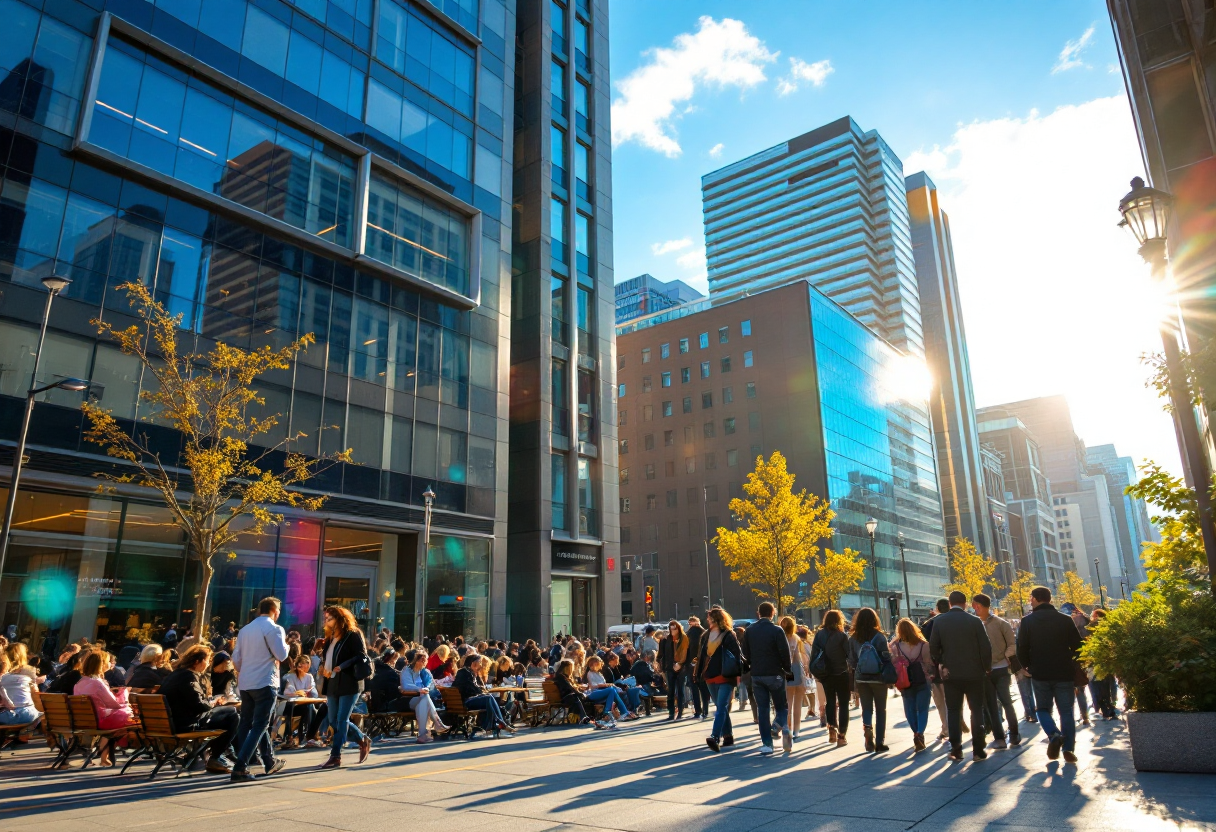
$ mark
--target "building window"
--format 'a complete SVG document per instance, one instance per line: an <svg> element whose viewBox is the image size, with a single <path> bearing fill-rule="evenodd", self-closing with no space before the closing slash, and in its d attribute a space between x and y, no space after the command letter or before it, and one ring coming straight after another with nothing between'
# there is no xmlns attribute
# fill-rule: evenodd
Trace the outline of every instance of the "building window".
<svg viewBox="0 0 1216 832"><path fill-rule="evenodd" d="M644 437L644 450L648 451L654 449L654 434L646 434Z"/></svg>
<svg viewBox="0 0 1216 832"><path fill-rule="evenodd" d="M737 449L729 449L726 453L726 458L728 467L735 467L738 463L738 454Z"/></svg>
<svg viewBox="0 0 1216 832"><path fill-rule="evenodd" d="M666 507L673 508L677 507L677 499L678 491L673 489L666 491Z"/></svg>
<svg viewBox="0 0 1216 832"><path fill-rule="evenodd" d="M730 356L725 356L720 359L720 370L723 374L731 371L731 360Z"/></svg>
<svg viewBox="0 0 1216 832"><path fill-rule="evenodd" d="M691 379L691 368L686 367L680 369L681 379L681 383L689 383Z"/></svg>
<svg viewBox="0 0 1216 832"><path fill-rule="evenodd" d="M660 348L661 358L665 359L669 358L670 354L670 343L663 343Z"/></svg>
<svg viewBox="0 0 1216 832"><path fill-rule="evenodd" d="M642 386L641 393L650 393L652 390L652 380L650 376L645 376L642 380Z"/></svg>
<svg viewBox="0 0 1216 832"><path fill-rule="evenodd" d="M566 204L559 199L551 198L551 216L550 220L551 246L551 255L554 261L563 265L568 263L568 257L566 245Z"/></svg>
<svg viewBox="0 0 1216 832"><path fill-rule="evenodd" d="M705 502L717 502L719 498L718 486L715 484L705 486Z"/></svg>
<svg viewBox="0 0 1216 832"><path fill-rule="evenodd" d="M665 477L669 478L675 476L675 460L666 460L665 463Z"/></svg>
<svg viewBox="0 0 1216 832"><path fill-rule="evenodd" d="M589 162L590 152L587 146L580 141L575 143L575 159L576 193L579 198L587 202L591 202L591 191L589 171Z"/></svg>
<svg viewBox="0 0 1216 832"><path fill-rule="evenodd" d="M629 473L630 469L627 467L620 469L619 480L619 485L629 485Z"/></svg>
<svg viewBox="0 0 1216 832"><path fill-rule="evenodd" d="M761 414L758 412L749 412L748 416L749 430L751 432L759 431L761 424Z"/></svg>
<svg viewBox="0 0 1216 832"><path fill-rule="evenodd" d="M566 36L566 8L555 1L551 0L551 26L553 38L553 51L558 54L565 55L567 51Z"/></svg>
<svg viewBox="0 0 1216 832"><path fill-rule="evenodd" d="M702 409L708 409L713 407L712 392L705 392L701 393Z"/></svg>
<svg viewBox="0 0 1216 832"><path fill-rule="evenodd" d="M678 530L679 528L679 521L671 521L668 525L668 539L677 539L679 534Z"/></svg>
<svg viewBox="0 0 1216 832"><path fill-rule="evenodd" d="M621 543L631 543L631 527L621 527L620 532L620 539Z"/></svg>
<svg viewBox="0 0 1216 832"><path fill-rule="evenodd" d="M618 442L619 455L626 455L628 452L628 439L619 439Z"/></svg>
<svg viewBox="0 0 1216 832"><path fill-rule="evenodd" d="M619 410L618 413L618 425L623 426L627 426L627 410Z"/></svg>
<svg viewBox="0 0 1216 832"><path fill-rule="evenodd" d="M551 61L551 81L550 88L552 109L562 117L566 118L566 90L565 67L555 59Z"/></svg>
<svg viewBox="0 0 1216 832"><path fill-rule="evenodd" d="M404 183L373 172L369 186L368 209L365 231L365 249L367 256L415 277L467 296L471 287L468 243L471 227L468 219ZM436 244L430 241L431 236L441 241L442 253L434 250ZM317 170L324 171L324 165L318 165Z"/></svg>
<svg viewBox="0 0 1216 832"><path fill-rule="evenodd" d="M705 456L705 464L706 470L716 470L717 466L716 459L716 454L713 452L708 452ZM717 500L717 495L716 486L708 486L707 488L713 489L712 492L713 496L712 499Z"/></svg>
<svg viewBox="0 0 1216 832"><path fill-rule="evenodd" d="M654 480L656 475L655 470L655 466L652 462L645 465L644 471L644 475L646 480Z"/></svg>
<svg viewBox="0 0 1216 832"><path fill-rule="evenodd" d="M646 511L654 510L657 506L657 498L655 494L646 494Z"/></svg>
<svg viewBox="0 0 1216 832"><path fill-rule="evenodd" d="M699 345L700 349L707 349L709 345L709 335L707 332L699 334Z"/></svg>
<svg viewBox="0 0 1216 832"><path fill-rule="evenodd" d="M674 430L665 430L664 433L664 446L674 446Z"/></svg>
<svg viewBox="0 0 1216 832"><path fill-rule="evenodd" d="M750 446L750 453L752 458L754 459L762 455L762 446L758 444L754 444Z"/></svg>
<svg viewBox="0 0 1216 832"><path fill-rule="evenodd" d="M642 408L642 422L648 422L653 420L653 405L644 405Z"/></svg>
<svg viewBox="0 0 1216 832"><path fill-rule="evenodd" d="M686 457L685 464L686 473L691 474L696 472L696 457Z"/></svg>
<svg viewBox="0 0 1216 832"><path fill-rule="evenodd" d="M706 379L710 377L710 362L706 361L707 362L701 362L700 367L700 376L702 379Z"/></svg>
<svg viewBox="0 0 1216 832"><path fill-rule="evenodd" d="M691 426L684 426L684 445L692 445L694 440L693 427Z"/></svg>
<svg viewBox="0 0 1216 832"><path fill-rule="evenodd" d="M672 383L671 372L667 371L661 374L661 386L665 388L671 387Z"/></svg>
<svg viewBox="0 0 1216 832"><path fill-rule="evenodd" d="M620 500L620 513L625 514L630 513L630 498L626 498L622 497Z"/></svg>
<svg viewBox="0 0 1216 832"><path fill-rule="evenodd" d="M741 334L743 337L747 337L751 335L751 323L750 319L741 322Z"/></svg>
<svg viewBox="0 0 1216 832"><path fill-rule="evenodd" d="M567 176L565 156L565 142L566 136L565 131L555 125L551 125L550 133L551 147L551 178L554 183L563 188L567 187Z"/></svg>
<svg viewBox="0 0 1216 832"><path fill-rule="evenodd" d="M682 401L682 413L689 414L693 412L692 401L692 397L684 397Z"/></svg>
<svg viewBox="0 0 1216 832"><path fill-rule="evenodd" d="M666 418L667 417L671 417L673 414L672 401L663 401L662 404L662 416Z"/></svg>
<svg viewBox="0 0 1216 832"><path fill-rule="evenodd" d="M590 133L590 93L588 85L580 81L575 81L575 104L576 126L578 130L584 133Z"/></svg>
<svg viewBox="0 0 1216 832"><path fill-rule="evenodd" d="M679 341L679 351L682 355L689 352L689 340L686 338L681 338Z"/></svg>
<svg viewBox="0 0 1216 832"><path fill-rule="evenodd" d="M642 348L642 364L650 363L651 353L650 348Z"/></svg>
<svg viewBox="0 0 1216 832"><path fill-rule="evenodd" d="M728 404L733 402L733 388L728 386L723 388L722 392L723 398L723 403Z"/></svg>
<svg viewBox="0 0 1216 832"><path fill-rule="evenodd" d="M625 397L626 393L626 384L621 382L618 386L618 399Z"/></svg>
<svg viewBox="0 0 1216 832"><path fill-rule="evenodd" d="M724 419L724 435L733 435L736 431L736 421L735 417L728 417Z"/></svg>
<svg viewBox="0 0 1216 832"><path fill-rule="evenodd" d="M713 438L715 435L715 424L712 420L704 423L703 426L703 434L705 438Z"/></svg>
<svg viewBox="0 0 1216 832"><path fill-rule="evenodd" d="M744 351L744 364L745 368L749 368L753 366L753 351Z"/></svg>
<svg viewBox="0 0 1216 832"><path fill-rule="evenodd" d="M746 397L752 399L756 398L756 384L753 382L746 382Z"/></svg>

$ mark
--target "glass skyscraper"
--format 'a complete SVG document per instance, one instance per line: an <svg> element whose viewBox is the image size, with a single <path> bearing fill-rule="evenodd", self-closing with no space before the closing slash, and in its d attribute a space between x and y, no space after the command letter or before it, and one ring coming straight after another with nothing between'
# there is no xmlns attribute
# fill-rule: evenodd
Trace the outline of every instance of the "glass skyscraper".
<svg viewBox="0 0 1216 832"><path fill-rule="evenodd" d="M647 273L615 284L616 321L617 325L686 303L704 298L704 296L680 280L660 281Z"/></svg>

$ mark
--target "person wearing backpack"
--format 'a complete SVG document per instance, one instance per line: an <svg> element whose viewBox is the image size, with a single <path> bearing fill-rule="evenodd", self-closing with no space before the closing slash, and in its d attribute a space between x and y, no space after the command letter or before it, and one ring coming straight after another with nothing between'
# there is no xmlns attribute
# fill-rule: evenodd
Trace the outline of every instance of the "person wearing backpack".
<svg viewBox="0 0 1216 832"><path fill-rule="evenodd" d="M963 758L961 737L962 705L965 697L970 711L973 759L977 761L986 759L983 719L985 682L992 665L992 647L983 624L978 618L966 612L967 595L957 590L949 594L950 609L935 618L930 639L930 655L939 667L939 675L943 682L946 697L951 760L960 762Z"/></svg>
<svg viewBox="0 0 1216 832"><path fill-rule="evenodd" d="M884 744L886 724L887 689L894 681L894 670L888 645L876 612L870 608L862 608L855 613L850 630L848 645L848 663L853 670L857 690L861 703L866 752L879 753L888 751L889 747Z"/></svg>
<svg viewBox="0 0 1216 832"><path fill-rule="evenodd" d="M841 747L847 745L846 735L849 721L850 688L849 681L849 638L844 632L844 618L842 612L833 609L826 612L820 628L812 641L810 671L817 679L826 699L825 714L828 727L828 742Z"/></svg>
<svg viewBox="0 0 1216 832"><path fill-rule="evenodd" d="M892 655L897 674L896 686L902 697L906 719L914 735L914 751L919 752L926 748L924 733L927 726L930 700L932 696L930 683L934 670L928 643L915 623L906 617L897 622L896 638L892 643Z"/></svg>

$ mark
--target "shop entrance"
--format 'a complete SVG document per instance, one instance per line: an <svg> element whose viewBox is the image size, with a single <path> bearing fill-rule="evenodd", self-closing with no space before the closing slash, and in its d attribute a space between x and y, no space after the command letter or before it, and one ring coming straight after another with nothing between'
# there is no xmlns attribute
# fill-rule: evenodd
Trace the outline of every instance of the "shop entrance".
<svg viewBox="0 0 1216 832"><path fill-rule="evenodd" d="M595 578L569 578L556 576L552 578L551 593L551 633L573 634L581 638L595 635L594 631L596 618L594 586Z"/></svg>
<svg viewBox="0 0 1216 832"><path fill-rule="evenodd" d="M364 564L329 561L324 564L322 579L323 607L338 606L351 610L361 630L366 634L373 632L373 595L376 585L376 567Z"/></svg>

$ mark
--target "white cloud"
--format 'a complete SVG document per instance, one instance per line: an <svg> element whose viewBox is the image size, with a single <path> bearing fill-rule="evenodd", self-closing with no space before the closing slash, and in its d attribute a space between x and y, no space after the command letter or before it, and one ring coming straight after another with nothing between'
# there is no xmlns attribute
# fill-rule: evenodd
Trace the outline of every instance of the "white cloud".
<svg viewBox="0 0 1216 832"><path fill-rule="evenodd" d="M941 204L950 218L978 406L1059 393L1067 395L1077 432L1089 445L1111 442L1138 462L1148 456L1178 472L1179 466L1172 425L1154 393L1143 388L1147 372L1139 355L1160 348L1155 317L1163 305L1128 233L1117 227L1117 204L1132 176L1142 173L1142 163L1125 96L1120 95L1060 108L1046 115L1033 111L1024 117L975 122L959 127L949 145L908 155L904 171L926 170L939 187Z"/></svg>
<svg viewBox="0 0 1216 832"><path fill-rule="evenodd" d="M764 64L775 61L779 53L771 52L740 21L728 18L718 21L702 15L695 33L683 33L674 38L672 47L660 47L647 51L647 61L615 84L620 96L612 104L611 113L613 146L633 141L671 157L679 156L682 150L675 136L674 119L690 110L692 97L705 86L746 90L765 81ZM677 115L677 104L683 112Z"/></svg>
<svg viewBox="0 0 1216 832"><path fill-rule="evenodd" d="M799 81L809 81L816 89L825 85L827 79L835 70L830 61L826 59L812 63L808 63L796 57L791 57L789 75L778 80L777 91L779 95L784 96L797 91Z"/></svg>
<svg viewBox="0 0 1216 832"><path fill-rule="evenodd" d="M1059 54L1057 61L1052 70L1053 74L1077 68L1087 66L1081 59L1081 55L1092 42L1096 27L1092 24L1077 40L1068 40Z"/></svg>
<svg viewBox="0 0 1216 832"><path fill-rule="evenodd" d="M693 251L689 251L676 259L677 264L684 268L697 271L703 273L707 271L707 260L706 253L702 247Z"/></svg>
<svg viewBox="0 0 1216 832"><path fill-rule="evenodd" d="M724 143L717 143L708 151L708 155L712 158L716 159L720 158L724 149Z"/></svg>
<svg viewBox="0 0 1216 832"><path fill-rule="evenodd" d="M692 245L691 239L687 238L670 240L660 243L655 243L651 245L652 254L656 256L661 256L688 248Z"/></svg>

